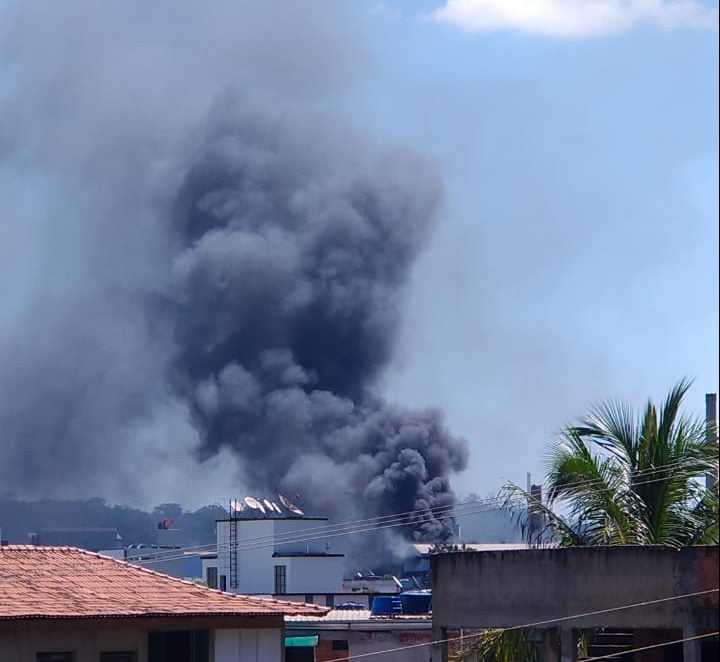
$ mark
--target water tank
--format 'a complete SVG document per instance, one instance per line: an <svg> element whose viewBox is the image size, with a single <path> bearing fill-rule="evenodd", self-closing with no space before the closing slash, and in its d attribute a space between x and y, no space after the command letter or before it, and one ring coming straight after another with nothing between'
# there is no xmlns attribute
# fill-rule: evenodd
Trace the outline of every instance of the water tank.
<svg viewBox="0 0 720 662"><path fill-rule="evenodd" d="M400 598L402 603L403 614L426 614L430 611L431 603L431 593L424 591L408 591L400 594Z"/></svg>
<svg viewBox="0 0 720 662"><path fill-rule="evenodd" d="M371 609L371 614L376 615L393 615L402 614L402 601L396 596L390 596L376 595L373 599Z"/></svg>

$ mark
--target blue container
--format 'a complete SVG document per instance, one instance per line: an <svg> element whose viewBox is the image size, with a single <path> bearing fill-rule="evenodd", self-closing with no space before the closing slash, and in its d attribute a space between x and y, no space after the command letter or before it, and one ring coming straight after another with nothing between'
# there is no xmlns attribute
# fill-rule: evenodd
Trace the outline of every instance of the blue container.
<svg viewBox="0 0 720 662"><path fill-rule="evenodd" d="M375 595L372 602L371 613L375 615L390 615L394 614L392 596Z"/></svg>
<svg viewBox="0 0 720 662"><path fill-rule="evenodd" d="M402 602L403 613L408 614L426 614L430 611L431 603L431 593L422 591L408 591L400 594L400 598Z"/></svg>

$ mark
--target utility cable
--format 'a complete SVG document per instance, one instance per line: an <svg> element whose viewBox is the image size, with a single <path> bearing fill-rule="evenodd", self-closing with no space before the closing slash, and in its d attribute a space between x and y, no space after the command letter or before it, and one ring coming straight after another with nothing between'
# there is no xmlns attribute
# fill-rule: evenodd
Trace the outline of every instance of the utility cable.
<svg viewBox="0 0 720 662"><path fill-rule="evenodd" d="M529 623L521 625L495 629L502 632L540 627L618 611L636 608L718 592L718 588L711 589L630 604L571 615ZM343 662L351 660L376 656L394 652L458 641L458 636L440 639L365 653L328 660L327 662ZM485 632L462 636L463 640L470 638L479 638L485 636ZM582 662L587 662L591 659L600 659L598 658L587 658Z"/></svg>
<svg viewBox="0 0 720 662"><path fill-rule="evenodd" d="M410 516L400 514L396 516L383 516L383 518L368 518L368 522L379 519L386 519L388 523L379 525L369 524L365 526L348 527L344 524L332 525L325 527L313 527L302 532L283 534L274 537L270 535L249 538L235 544L235 549L242 551L272 546L295 543L307 542L315 540L402 526L406 526L419 523ZM450 519L460 516L507 509L508 501L497 498L483 501L487 503L503 503L495 508L477 509L477 505L482 501L439 507L433 511L432 509L424 509L420 511L409 511L424 513L432 512L436 514L441 510L439 519ZM172 550L173 555L163 557L156 560L143 560L142 563L158 563L172 559L185 558L192 551L201 547L207 551L227 551L230 547L229 543L220 543L194 547L180 548ZM667 478L658 478L641 482L635 485L648 484L663 481ZM309 536L304 533L314 529L324 532ZM517 497L517 506L525 505L526 501L521 497ZM460 512L456 512L459 506L463 508ZM245 521L239 518L239 522Z"/></svg>
<svg viewBox="0 0 720 662"><path fill-rule="evenodd" d="M305 528L301 534L325 531L329 533L348 527L353 524L361 525L372 522L383 523L395 520L403 520L408 519L408 523L403 521L401 525L419 523L410 517L442 513L450 513L457 518L467 514L464 510L485 503L502 504L503 508L509 505L518 506L527 505L527 500L522 496L503 498L496 496L472 501L413 510L394 514L378 516L339 523ZM264 540L276 540L280 545L286 537L288 542L303 541L297 537L298 533L289 532L278 536L268 535L244 539L245 543ZM215 547L215 543L183 547L176 551L186 551L203 549L209 550ZM649 468L635 473L633 477L641 477L647 474L656 474L661 469L655 468ZM662 477L634 483L636 485L642 485L667 480L669 477ZM669 470L676 466L680 466L686 463L680 461L663 466L662 470ZM582 486L589 486L602 483L602 479L597 479L590 481L582 481ZM259 516L256 521L264 521ZM236 521L244 521L242 517ZM286 518L292 522L294 518Z"/></svg>

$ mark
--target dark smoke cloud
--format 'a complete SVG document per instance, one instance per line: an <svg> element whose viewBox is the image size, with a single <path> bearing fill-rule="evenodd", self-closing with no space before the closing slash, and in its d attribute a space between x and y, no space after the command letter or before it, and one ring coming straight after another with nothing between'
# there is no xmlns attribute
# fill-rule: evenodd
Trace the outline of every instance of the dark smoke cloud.
<svg viewBox="0 0 720 662"><path fill-rule="evenodd" d="M299 491L306 506L341 516L405 511L453 502L448 476L466 466L466 444L448 434L437 411L410 411L384 401L376 384L393 352L403 293L415 258L426 243L443 194L433 169L410 150L377 148L319 107L332 101L364 65L340 3L318 3L299 12L288 3L217 3L211 13L193 3L57 3L41 9L21 2L6 13L0 92L5 125L0 136L0 183L7 210L0 226L3 236L0 431L0 481L5 489L32 496L150 493L137 483L152 482L173 465L198 480L190 450L204 460L231 454L248 489ZM427 515L414 531L441 538L446 528Z"/></svg>
<svg viewBox="0 0 720 662"><path fill-rule="evenodd" d="M328 119L267 108L250 110L242 102L212 119L205 144L188 169L181 188L177 216L187 247L175 262L174 279L178 313L176 379L193 412L205 453L227 445L244 457L248 484L301 491L316 508L359 498L366 513L402 512L451 502L447 475L465 467L465 444L446 433L437 413L408 411L386 404L373 391L374 382L391 355L399 321L399 298L413 262L424 243L441 197L440 183L425 163L409 152L373 152L347 131L332 127ZM320 488L328 474L344 487L330 491ZM437 521L423 526L423 533L430 533Z"/></svg>

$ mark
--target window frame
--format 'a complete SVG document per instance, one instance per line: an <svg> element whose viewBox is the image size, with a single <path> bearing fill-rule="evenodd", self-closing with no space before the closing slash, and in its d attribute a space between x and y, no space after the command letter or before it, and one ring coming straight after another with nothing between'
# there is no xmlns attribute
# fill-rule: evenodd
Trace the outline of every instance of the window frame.
<svg viewBox="0 0 720 662"><path fill-rule="evenodd" d="M219 585L219 581L218 566L208 566L206 570L206 583L209 588L218 589Z"/></svg>
<svg viewBox="0 0 720 662"><path fill-rule="evenodd" d="M274 566L274 594L287 594L287 566L283 564Z"/></svg>

